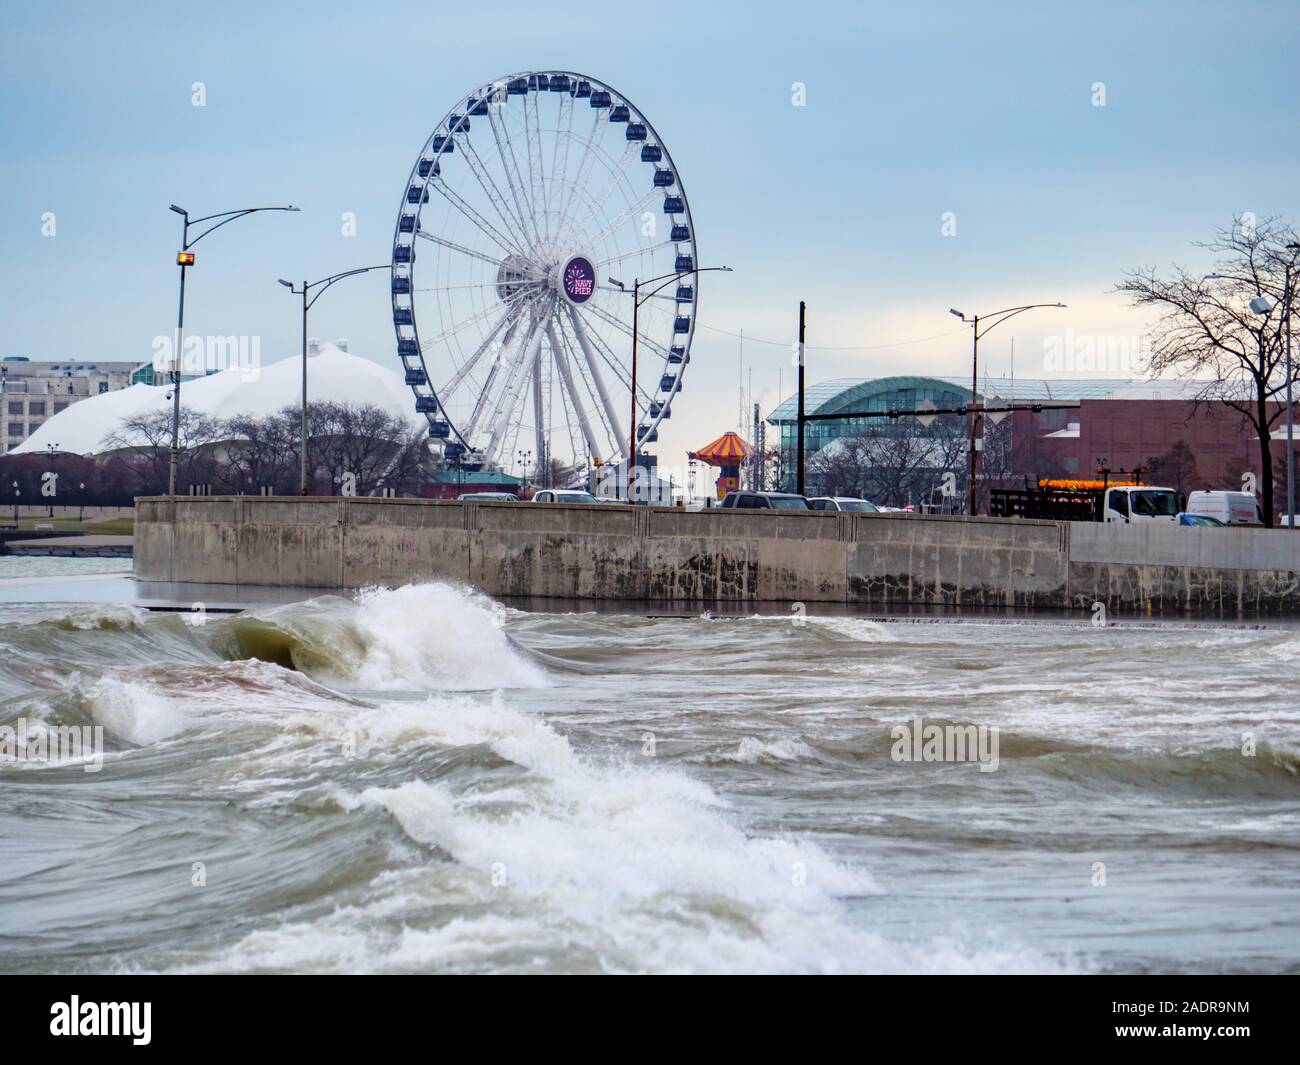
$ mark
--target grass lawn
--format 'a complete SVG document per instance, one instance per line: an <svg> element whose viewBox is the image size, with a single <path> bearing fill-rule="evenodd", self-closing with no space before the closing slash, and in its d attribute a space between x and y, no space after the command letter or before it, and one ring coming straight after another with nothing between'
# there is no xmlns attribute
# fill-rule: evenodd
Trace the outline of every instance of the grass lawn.
<svg viewBox="0 0 1300 1065"><path fill-rule="evenodd" d="M22 514L18 526L20 530L34 530L40 527L47 527L55 531L71 534L79 533L109 535L132 535L134 523L133 515L105 518L88 517L83 523L75 516L65 516L61 515L51 518L46 515L34 515ZM0 509L0 528L12 528L12 513L6 514Z"/></svg>

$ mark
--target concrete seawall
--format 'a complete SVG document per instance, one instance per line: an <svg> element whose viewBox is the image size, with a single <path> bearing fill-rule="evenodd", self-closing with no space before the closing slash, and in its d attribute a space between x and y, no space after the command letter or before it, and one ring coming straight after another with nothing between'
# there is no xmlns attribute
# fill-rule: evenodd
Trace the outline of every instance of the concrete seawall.
<svg viewBox="0 0 1300 1065"><path fill-rule="evenodd" d="M1300 614L1300 536L1281 530L1130 526L1002 519L879 514L700 511L608 505L550 505L362 498L166 497L138 500L135 528L135 574L142 580L224 584L351 588L432 578L468 583L493 596L700 602L835 602L896 608L904 606L1091 610L1098 601L1118 612L1239 616Z"/></svg>

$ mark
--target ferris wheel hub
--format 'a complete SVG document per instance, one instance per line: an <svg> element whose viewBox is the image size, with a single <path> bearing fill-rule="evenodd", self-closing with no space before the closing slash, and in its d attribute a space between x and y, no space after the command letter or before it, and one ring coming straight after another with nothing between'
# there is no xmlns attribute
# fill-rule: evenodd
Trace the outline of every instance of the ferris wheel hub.
<svg viewBox="0 0 1300 1065"><path fill-rule="evenodd" d="M584 254L573 254L562 259L552 271L551 280L552 287L570 303L579 306L589 301L596 292L597 284L596 270L592 257Z"/></svg>

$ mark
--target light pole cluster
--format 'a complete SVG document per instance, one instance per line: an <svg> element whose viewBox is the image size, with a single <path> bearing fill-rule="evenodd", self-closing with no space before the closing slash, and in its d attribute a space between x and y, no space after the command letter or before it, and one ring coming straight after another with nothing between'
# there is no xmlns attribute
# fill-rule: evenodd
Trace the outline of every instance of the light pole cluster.
<svg viewBox="0 0 1300 1065"><path fill-rule="evenodd" d="M183 220L182 241L176 260L180 270L180 284L178 318L171 372L173 411L172 437L169 460L169 478L168 495L175 495L179 452L180 400L182 369L181 360L184 337L183 332L186 270L196 264L196 256L190 249L209 233L238 218L263 211L281 211L298 212L299 208L292 206L249 208L216 213L191 220L186 209L171 203L170 210L180 215ZM191 239L189 233L191 227L196 227L208 222L214 223Z"/></svg>
<svg viewBox="0 0 1300 1065"><path fill-rule="evenodd" d="M980 339L991 330L1009 319L1027 311L1040 308L1064 309L1066 305L1060 302L1053 304L1043 303L1007 308L984 315L976 315L969 319L962 311L950 308L950 313L971 326L973 339L972 356L972 375L971 398L972 408L968 414L969 458L968 511L971 516L977 515L977 468L978 458L976 429L978 416L973 408L978 392L978 344Z"/></svg>
<svg viewBox="0 0 1300 1065"><path fill-rule="evenodd" d="M171 372L172 428L169 464L168 495L175 495L178 471L182 370L182 364L186 271L196 264L196 255L191 249L204 237L227 223L254 213L269 211L299 212L300 208L292 205L248 208L216 213L191 220L187 210L172 203L169 209L183 218L182 241L176 259L180 272L179 307ZM391 270L390 263L340 272L312 282L303 281L300 288L287 280L279 279L279 283L289 288L294 294L302 296L302 398L300 460L300 493L306 496L309 491L307 461L308 409L307 396L307 329L308 311L323 292L344 278L377 270ZM190 237L190 229L212 222L194 237Z"/></svg>
<svg viewBox="0 0 1300 1065"><path fill-rule="evenodd" d="M627 486L628 500L632 501L633 471L636 465L638 417L636 390L638 366L639 311L642 304L680 278L706 272L733 272L729 266L701 267L662 275L643 281L635 278L632 293L634 298L632 330L631 375L631 420L627 472ZM623 283L611 277L608 282L624 292L628 291ZM641 296L641 288L663 282Z"/></svg>
<svg viewBox="0 0 1300 1065"><path fill-rule="evenodd" d="M332 285L345 278L377 270L391 270L391 263L341 272L313 282L303 281L300 289L286 279L278 279L280 284L288 288L293 293L302 297L302 324L301 351L302 367L300 466L300 495L309 495L307 451L308 447L307 352L308 324L308 312L317 299ZM310 292L318 288L317 292L309 298Z"/></svg>

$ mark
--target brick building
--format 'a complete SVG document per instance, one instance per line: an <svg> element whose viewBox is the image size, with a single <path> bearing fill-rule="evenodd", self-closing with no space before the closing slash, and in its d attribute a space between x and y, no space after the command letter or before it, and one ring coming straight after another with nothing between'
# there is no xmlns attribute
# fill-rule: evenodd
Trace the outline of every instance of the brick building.
<svg viewBox="0 0 1300 1065"><path fill-rule="evenodd" d="M1020 410L987 427L989 434L1002 433L1000 480L1049 477L1095 478L1097 466L1130 470L1137 466L1152 467L1148 476L1183 492L1200 489L1241 489L1246 474L1261 475L1259 449L1250 426L1240 413L1221 402L1196 403L1206 383L1192 381L1101 379L1016 379L987 379L981 398L991 406L1042 403L1078 404L1070 409ZM916 419L854 418L851 413L913 409L927 401L942 409L961 406L970 400L969 378L915 376L868 379L840 379L809 385L805 395L806 414L833 414L844 410L845 417L807 423L804 436L807 459L836 441L881 426L900 433L918 433ZM793 491L797 416L797 395L784 400L766 419L780 431L780 486ZM1285 427L1280 417L1271 442L1278 485L1275 502L1283 498ZM990 439L986 470L994 463Z"/></svg>

